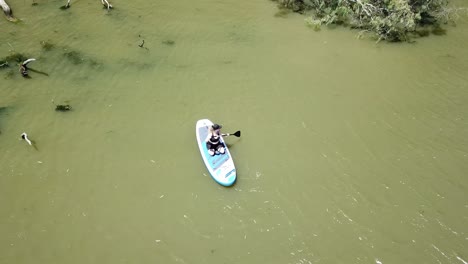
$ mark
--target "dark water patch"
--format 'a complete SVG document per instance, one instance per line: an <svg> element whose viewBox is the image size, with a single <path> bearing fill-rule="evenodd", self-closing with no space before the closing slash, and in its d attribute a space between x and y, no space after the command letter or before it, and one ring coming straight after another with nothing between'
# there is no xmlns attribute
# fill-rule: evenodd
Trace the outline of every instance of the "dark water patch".
<svg viewBox="0 0 468 264"><path fill-rule="evenodd" d="M243 43L252 42L254 38L254 35L251 27L244 25L245 26L234 25L232 26L231 26L230 30L226 32L227 36L227 37L231 42L236 43Z"/></svg>
<svg viewBox="0 0 468 264"><path fill-rule="evenodd" d="M50 51L55 48L55 44L54 44L48 40L49 41L41 41L40 44L41 44L42 50L46 51Z"/></svg>
<svg viewBox="0 0 468 264"><path fill-rule="evenodd" d="M66 59L74 65L80 65L85 63L89 66L94 70L103 68L103 63L99 62L96 58L91 58L88 56L79 51L75 50L71 50L67 48L66 48L62 54Z"/></svg>
<svg viewBox="0 0 468 264"><path fill-rule="evenodd" d="M415 33L417 36L421 37L425 37L430 35L430 30L426 29L418 29L420 30L416 30Z"/></svg>
<svg viewBox="0 0 468 264"><path fill-rule="evenodd" d="M414 37L426 37L432 35L440 36L445 35L447 34L447 30L443 28L439 25L435 26L429 26L423 27L416 29L413 33L409 34L409 36Z"/></svg>
<svg viewBox="0 0 468 264"><path fill-rule="evenodd" d="M274 15L274 17L285 18L292 12L291 10L284 8L280 8Z"/></svg>
<svg viewBox="0 0 468 264"><path fill-rule="evenodd" d="M4 115L8 113L6 112L9 111L10 107L6 106L0 106L0 115Z"/></svg>
<svg viewBox="0 0 468 264"><path fill-rule="evenodd" d="M4 75L4 79L7 80L13 79L15 75L15 71L11 69L7 71L6 71Z"/></svg>
<svg viewBox="0 0 468 264"><path fill-rule="evenodd" d="M139 71L145 70L152 69L155 67L155 63L142 62L126 59L120 59L118 62L118 64L123 65L128 67L133 68Z"/></svg>
<svg viewBox="0 0 468 264"><path fill-rule="evenodd" d="M0 60L1 61L12 63L14 62L21 63L29 58L24 54L16 52L14 52Z"/></svg>
<svg viewBox="0 0 468 264"><path fill-rule="evenodd" d="M84 62L84 58L82 54L80 52L76 51L65 51L63 54L63 56L69 60L72 64L78 65L83 63Z"/></svg>
<svg viewBox="0 0 468 264"><path fill-rule="evenodd" d="M42 52L39 56L39 60L45 62L50 61L59 60L58 56L64 57L69 62L74 65L80 65L85 63L94 70L99 69L103 67L103 63L98 60L79 51L69 48L70 47L56 45L56 44L49 40L40 41L41 49L42 47Z"/></svg>
<svg viewBox="0 0 468 264"><path fill-rule="evenodd" d="M439 36L446 35L447 31L441 27L439 26L435 27L434 27L431 32L433 34L437 36Z"/></svg>
<svg viewBox="0 0 468 264"><path fill-rule="evenodd" d="M175 41L171 40L163 40L161 43L168 46L172 46L175 45Z"/></svg>
<svg viewBox="0 0 468 264"><path fill-rule="evenodd" d="M8 113L11 108L12 107L6 106L0 106L0 117L1 118L4 116L8 115ZM0 135L1 133L1 128L0 130ZM0 121L2 120L0 119Z"/></svg>
<svg viewBox="0 0 468 264"><path fill-rule="evenodd" d="M125 23L125 21L134 21L135 19L136 18L129 19L129 15L122 9L116 8L114 7L109 10L104 10L108 8L103 8L103 10L107 11L105 12L105 16L112 20L121 24Z"/></svg>
<svg viewBox="0 0 468 264"><path fill-rule="evenodd" d="M102 68L103 66L103 64L94 59L89 59L89 61L88 61L91 68L96 69Z"/></svg>

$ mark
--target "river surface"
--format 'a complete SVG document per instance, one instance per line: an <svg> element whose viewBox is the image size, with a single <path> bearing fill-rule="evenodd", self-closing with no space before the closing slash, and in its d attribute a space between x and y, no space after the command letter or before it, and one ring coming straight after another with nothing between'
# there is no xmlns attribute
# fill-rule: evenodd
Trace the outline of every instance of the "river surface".
<svg viewBox="0 0 468 264"><path fill-rule="evenodd" d="M455 263L467 264L468 255L468 19L461 17L456 26L446 25L447 35L416 39L415 43L392 44L356 38L358 32L338 27L316 32L305 25L304 17L299 15L275 16L277 10L273 2L240 0L164 1L110 1L116 8L107 13L98 0L76 0L68 10L58 9L67 1L21 1L9 0L10 5L21 22L16 24L0 19L0 58L17 51L38 60L31 63L30 79L21 78L15 65L0 72L0 264L167 263ZM226 138L239 173L237 183L231 188L222 187L211 179L202 161L195 140L195 122L203 117L222 124L224 133L241 130L243 136ZM56 113L54 104L70 104L73 111ZM34 148L20 138L25 131L36 144ZM46 51L40 42L53 45ZM466 1L457 1L457 5L468 7Z"/></svg>

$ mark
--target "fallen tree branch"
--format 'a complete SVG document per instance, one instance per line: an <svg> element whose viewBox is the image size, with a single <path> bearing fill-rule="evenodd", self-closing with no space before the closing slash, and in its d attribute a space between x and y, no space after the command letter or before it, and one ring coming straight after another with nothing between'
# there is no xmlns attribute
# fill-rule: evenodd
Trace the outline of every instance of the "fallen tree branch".
<svg viewBox="0 0 468 264"><path fill-rule="evenodd" d="M71 0L67 0L67 4L63 6L60 7L60 9L64 10L70 8L70 4Z"/></svg>
<svg viewBox="0 0 468 264"><path fill-rule="evenodd" d="M109 10L114 7L107 1L109 0L101 0L102 4L106 7L107 7L108 11Z"/></svg>
<svg viewBox="0 0 468 264"><path fill-rule="evenodd" d="M6 0L0 0L0 5L2 8L8 20L13 22L17 21L17 19L13 17L12 11L8 5L5 1Z"/></svg>
<svg viewBox="0 0 468 264"><path fill-rule="evenodd" d="M26 60L22 63L22 65L26 66L27 64L36 60L37 59L31 58Z"/></svg>
<svg viewBox="0 0 468 264"><path fill-rule="evenodd" d="M21 135L21 138L24 140L30 145L34 147L34 149L38 151L38 149L36 145L36 142L34 140L30 140L28 137L28 136L24 131Z"/></svg>
<svg viewBox="0 0 468 264"><path fill-rule="evenodd" d="M19 70L22 76L24 77L28 77L28 69L27 64L36 60L37 59L31 58L24 61L24 62L20 64L20 66Z"/></svg>

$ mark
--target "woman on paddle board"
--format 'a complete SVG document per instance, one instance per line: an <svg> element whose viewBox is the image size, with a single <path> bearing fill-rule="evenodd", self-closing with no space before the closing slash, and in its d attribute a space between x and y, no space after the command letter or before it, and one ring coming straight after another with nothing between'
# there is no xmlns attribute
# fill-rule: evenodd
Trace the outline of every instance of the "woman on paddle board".
<svg viewBox="0 0 468 264"><path fill-rule="evenodd" d="M217 154L224 154L225 152L224 144L220 141L222 135L220 132L222 126L218 124L213 124L209 129L209 133L208 133L206 141L208 152L211 156L213 156Z"/></svg>

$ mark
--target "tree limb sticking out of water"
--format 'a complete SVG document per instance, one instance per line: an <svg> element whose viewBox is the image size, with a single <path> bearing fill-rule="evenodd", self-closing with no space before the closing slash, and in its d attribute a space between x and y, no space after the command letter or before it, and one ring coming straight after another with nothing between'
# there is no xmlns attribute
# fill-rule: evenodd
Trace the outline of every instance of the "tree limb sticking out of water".
<svg viewBox="0 0 468 264"><path fill-rule="evenodd" d="M10 8L6 2L4 1L6 0L0 0L0 5L2 8L6 16L9 21L15 22L16 20L13 16L12 12Z"/></svg>
<svg viewBox="0 0 468 264"><path fill-rule="evenodd" d="M106 0L101 0L102 4L106 7L107 7L108 11L111 7L112 8L114 7Z"/></svg>
<svg viewBox="0 0 468 264"><path fill-rule="evenodd" d="M362 30L361 33L370 33L376 36L379 41L383 40L392 41L408 41L411 35L420 35L429 28L435 30L440 29L440 23L447 23L450 19L449 13L456 12L456 9L447 8L448 0L273 0L278 2L280 8L287 8L299 13L307 13L311 11L314 14L306 20L309 25L317 29L322 25L336 24L343 25Z"/></svg>
<svg viewBox="0 0 468 264"><path fill-rule="evenodd" d="M107 1L109 0L101 0L101 1L104 6L105 7L109 10L114 7ZM71 0L67 0L67 4L64 6L60 7L60 9L64 10L69 8L71 6L70 4ZM2 1L4 0L0 0L1 1Z"/></svg>

